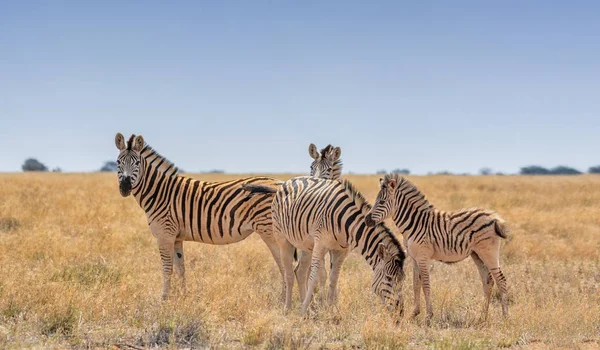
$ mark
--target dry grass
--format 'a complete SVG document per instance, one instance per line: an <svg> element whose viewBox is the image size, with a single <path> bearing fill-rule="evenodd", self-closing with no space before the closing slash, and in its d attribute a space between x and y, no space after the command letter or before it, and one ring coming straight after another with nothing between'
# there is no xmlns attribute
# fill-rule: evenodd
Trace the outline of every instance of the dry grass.
<svg viewBox="0 0 600 350"><path fill-rule="evenodd" d="M436 206L449 210L472 206L496 209L509 222L512 232L502 249L502 260L510 291L510 317L503 321L497 299L493 303L489 320L486 324L479 320L482 303L481 287L475 265L470 261L448 266L436 263L432 274L434 317L431 329L425 327L421 318L414 320L405 318L397 325L370 293L370 270L359 255L353 252L345 264L340 281L340 302L335 310L320 309L305 321L297 310L286 316L279 298L280 282L278 272L264 244L255 235L240 244L219 247L186 242L188 293L164 303L159 302L162 280L158 250L146 224L146 218L133 199L120 197L114 174L3 174L0 178L0 347L20 348L25 347L163 347L280 348L427 347L442 348L535 347L598 348L600 334L600 177L468 177L448 176L410 177ZM371 201L377 192L377 176L348 176ZM407 311L412 308L412 279L408 277L404 289ZM227 175L201 175L205 179L213 180L236 177Z"/></svg>

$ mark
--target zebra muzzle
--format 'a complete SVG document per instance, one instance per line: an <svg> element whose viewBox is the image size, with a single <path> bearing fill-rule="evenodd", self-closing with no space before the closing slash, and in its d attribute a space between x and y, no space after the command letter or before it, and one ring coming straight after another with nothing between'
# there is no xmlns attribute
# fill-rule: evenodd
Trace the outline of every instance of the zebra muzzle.
<svg viewBox="0 0 600 350"><path fill-rule="evenodd" d="M119 183L119 187L120 193L123 197L128 197L131 192L131 179L129 176L127 177Z"/></svg>

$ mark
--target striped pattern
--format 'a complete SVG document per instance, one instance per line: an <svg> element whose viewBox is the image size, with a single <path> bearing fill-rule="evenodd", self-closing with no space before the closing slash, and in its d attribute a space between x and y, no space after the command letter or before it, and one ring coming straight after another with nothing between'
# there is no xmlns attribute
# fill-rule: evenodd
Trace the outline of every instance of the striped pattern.
<svg viewBox="0 0 600 350"><path fill-rule="evenodd" d="M500 244L502 238L506 238L507 229L502 218L492 211L477 208L465 209L455 212L438 211L411 182L397 174L391 174L380 180L381 187L374 205L366 220L370 226L392 217L396 225L403 233L405 244L415 266L414 284L415 298L414 316L420 313L420 290L422 286L427 306L427 319L431 319L432 311L430 300L429 263L432 259L447 263L454 263L471 256L480 273L484 289L485 302L484 313L488 312L491 289L495 280L499 287L502 298L503 315L507 315L507 288L506 281L499 264Z"/></svg>
<svg viewBox="0 0 600 350"><path fill-rule="evenodd" d="M174 263L180 275L184 277L183 241L192 241L218 245L231 244L245 239L253 232L257 232L268 246L275 259L283 276L277 244L272 235L271 214L271 199L259 196L249 197L241 186L251 184L266 186L278 186L280 181L266 177L252 177L222 182L206 182L179 175L175 166L145 143L142 136L132 136L126 145L123 141L123 136L117 133L116 144L120 152L117 160L119 185L123 196L132 194L146 214L151 232L157 239L163 267L164 282L163 287L163 298L167 297Z"/></svg>
<svg viewBox="0 0 600 350"><path fill-rule="evenodd" d="M347 181L342 182L311 177L297 177L287 181L276 191L272 206L274 235L279 243L285 273L286 293L286 310L291 308L291 295L293 286L292 257L295 247L309 253L302 256L312 258L308 283L308 290L303 298L302 311L306 312L311 300L325 253L330 250L332 256L330 278L329 303L333 303L337 298L337 283L342 263L350 250L357 249L374 270L372 287L375 293L381 297L391 307L401 311L403 306L401 292L405 254L399 242L386 226L366 227L365 217L371 208L360 193ZM307 269L298 272L300 282L307 279L300 276L308 273ZM300 285L301 294L306 289ZM307 266L300 261L300 265Z"/></svg>
<svg viewBox="0 0 600 350"><path fill-rule="evenodd" d="M340 158L341 154L341 148L328 145L319 152L314 144L309 144L309 154L313 159L310 168L310 175L316 177L341 181L342 171L342 162Z"/></svg>

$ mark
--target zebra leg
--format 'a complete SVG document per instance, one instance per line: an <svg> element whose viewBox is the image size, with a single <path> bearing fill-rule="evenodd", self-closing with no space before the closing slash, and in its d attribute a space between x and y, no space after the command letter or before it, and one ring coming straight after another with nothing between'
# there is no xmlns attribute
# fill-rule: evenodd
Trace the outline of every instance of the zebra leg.
<svg viewBox="0 0 600 350"><path fill-rule="evenodd" d="M504 318L508 315L508 305L507 294L508 290L505 276L503 274L499 264L499 257L500 241L496 240L497 248L493 249L487 249L477 252L478 255L489 270L499 288L501 296L502 310ZM491 245L487 247L492 248ZM491 241L490 244L494 244Z"/></svg>
<svg viewBox="0 0 600 350"><path fill-rule="evenodd" d="M300 256L297 267L295 273L299 288L300 300L301 304L305 300L307 289L308 275L310 268L312 254L311 252L302 250Z"/></svg>
<svg viewBox="0 0 600 350"><path fill-rule="evenodd" d="M317 294L318 300L320 305L324 305L326 299L327 287L327 273L325 261L325 255L324 255L321 266L319 270L319 277L317 290ZM330 256L330 260L331 262L331 258Z"/></svg>
<svg viewBox="0 0 600 350"><path fill-rule="evenodd" d="M330 281L329 289L328 300L329 305L333 305L337 302L338 294L338 283L339 275L341 271L341 267L348 254L349 250L342 250L330 251L331 264L330 275L329 277Z"/></svg>
<svg viewBox="0 0 600 350"><path fill-rule="evenodd" d="M307 294L304 301L302 305L302 314L306 314L308 307L310 304L316 285L318 281L319 274L319 270L321 267L324 256L327 250L316 241L314 247L312 255L311 271L310 274Z"/></svg>
<svg viewBox="0 0 600 350"><path fill-rule="evenodd" d="M491 274L483 262L474 251L471 255L474 262L478 269L482 282L483 286L484 300L484 306L483 310L484 320L487 320L487 315L488 315L491 293L494 282Z"/></svg>
<svg viewBox="0 0 600 350"><path fill-rule="evenodd" d="M421 298L420 300L421 286L421 280L419 270L419 266L416 261L417 260L413 259L413 280L414 302L414 309L412 315L412 317L417 317L420 313L420 304Z"/></svg>
<svg viewBox="0 0 600 350"><path fill-rule="evenodd" d="M183 241L176 241L174 245L175 259L175 268L178 274L181 279L181 290L183 295L187 294L186 293L186 288L185 267L184 258L183 245Z"/></svg>
<svg viewBox="0 0 600 350"><path fill-rule="evenodd" d="M269 249L278 267L282 280L282 288L281 299L283 300L285 296L286 290L286 286L284 266L283 266L281 254L280 247L277 241L273 235L267 234L263 234L259 233L259 235L265 243ZM293 260L293 250L292 252L292 262Z"/></svg>
<svg viewBox="0 0 600 350"><path fill-rule="evenodd" d="M162 300L166 300L168 297L173 269L173 261L175 241L175 235L172 235L165 232L161 232L156 235L158 244L159 252L161 257L163 273L163 283Z"/></svg>
<svg viewBox="0 0 600 350"><path fill-rule="evenodd" d="M286 240L282 239L279 243L279 248L281 257L280 261L283 267L284 272L285 290L285 312L287 312L291 309L292 301L292 294L294 282L293 257L294 251L294 247L291 243Z"/></svg>
<svg viewBox="0 0 600 350"><path fill-rule="evenodd" d="M419 259L418 264L419 275L420 275L422 287L425 298L427 315L426 316L426 323L429 327L433 313L431 301L430 296L430 285L429 268L430 262L427 257Z"/></svg>

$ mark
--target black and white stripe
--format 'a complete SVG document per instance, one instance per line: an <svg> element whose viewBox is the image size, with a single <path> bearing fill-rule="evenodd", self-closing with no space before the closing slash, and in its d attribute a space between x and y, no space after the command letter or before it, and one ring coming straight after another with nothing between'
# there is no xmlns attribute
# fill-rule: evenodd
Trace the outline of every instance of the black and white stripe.
<svg viewBox="0 0 600 350"><path fill-rule="evenodd" d="M272 235L271 214L271 200L262 196L250 197L242 189L242 185L252 185L275 186L280 185L281 181L266 177L253 177L221 182L204 182L180 175L175 166L145 143L142 136L132 135L126 145L121 134L117 134L115 141L120 153L118 157L118 177L121 194L126 197L131 193L146 214L151 232L157 239L163 266L164 281L163 290L163 298L167 297L174 263L180 275L184 277L183 241L192 241L218 245L231 244L245 239L253 232L257 232L268 246L283 274L280 264L279 250Z"/></svg>
<svg viewBox="0 0 600 350"><path fill-rule="evenodd" d="M400 244L389 229L383 224L368 228L364 219L371 208L361 194L347 181L342 182L311 177L297 177L287 181L276 191L272 206L274 235L279 242L285 274L286 290L286 309L291 308L291 295L293 286L292 255L295 247L307 253L302 255L312 259L308 288L303 300L302 311L307 312L325 253L330 250L332 257L330 279L329 302L335 302L337 295L337 283L342 263L350 250L357 249L374 270L372 287L375 293L383 299L388 305L401 311L403 306L401 291L401 287L404 276L403 269L405 254ZM254 187L254 193L266 189L265 193L275 192L266 188L261 189ZM309 273L305 267L298 275ZM307 278L298 277L299 283ZM300 286L301 294L304 288ZM300 265L305 266L301 260Z"/></svg>
<svg viewBox="0 0 600 350"><path fill-rule="evenodd" d="M507 290L506 281L499 264L500 239L506 238L507 229L502 218L493 211L476 208L466 209L455 212L438 211L411 182L397 174L390 174L380 180L380 189L375 203L366 219L370 226L392 217L397 227L402 231L407 250L415 265L414 287L415 293L415 306L414 315L420 314L420 289L421 283L427 304L427 318L431 318L432 312L429 296L430 290L428 266L431 259L452 264L471 256L477 266L482 278L486 302L484 311L487 316L491 288L495 279L502 295L502 313L507 314L506 294Z"/></svg>

